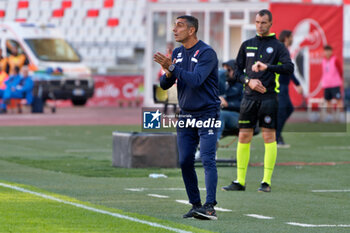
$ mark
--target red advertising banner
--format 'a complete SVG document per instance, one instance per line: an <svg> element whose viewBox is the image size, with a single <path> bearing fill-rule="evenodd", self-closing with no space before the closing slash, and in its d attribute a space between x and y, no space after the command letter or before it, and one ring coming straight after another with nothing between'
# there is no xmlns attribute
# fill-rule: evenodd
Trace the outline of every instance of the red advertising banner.
<svg viewBox="0 0 350 233"><path fill-rule="evenodd" d="M137 101L142 103L143 99L143 76L94 76L95 86L94 96L88 101L87 106L117 106L125 103L129 104Z"/></svg>
<svg viewBox="0 0 350 233"><path fill-rule="evenodd" d="M300 107L305 99L316 98L323 98L323 92L320 81L322 73L322 69L323 47L328 44L333 47L333 54L337 57L341 64L343 64L343 6L335 5L294 4L270 3L270 9L273 15L273 22L272 31L278 35L283 30L289 30L293 31L294 39L290 51L292 59L295 65L295 75L302 85L304 92L304 97L300 95L290 85L290 93L293 104Z"/></svg>

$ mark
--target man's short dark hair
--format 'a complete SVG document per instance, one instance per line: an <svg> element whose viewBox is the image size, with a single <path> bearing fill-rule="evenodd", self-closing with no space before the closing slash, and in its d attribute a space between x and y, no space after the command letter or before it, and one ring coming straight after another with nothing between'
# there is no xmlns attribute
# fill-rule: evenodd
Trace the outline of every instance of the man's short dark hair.
<svg viewBox="0 0 350 233"><path fill-rule="evenodd" d="M287 38L288 38L292 35L292 31L288 30L285 30L281 31L281 32L279 36L279 41L283 42L284 43L286 39Z"/></svg>
<svg viewBox="0 0 350 233"><path fill-rule="evenodd" d="M194 27L195 29L195 33L197 33L198 29L198 19L192 16L188 15L183 15L176 18L179 19L185 19L187 22L187 26L190 27Z"/></svg>
<svg viewBox="0 0 350 233"><path fill-rule="evenodd" d="M329 45L325 45L324 48L324 50L333 50L333 48Z"/></svg>
<svg viewBox="0 0 350 233"><path fill-rule="evenodd" d="M265 15L268 15L270 23L271 21L272 23L272 14L269 10L265 9L262 10L261 9L258 13L260 17L261 15L261 17Z"/></svg>

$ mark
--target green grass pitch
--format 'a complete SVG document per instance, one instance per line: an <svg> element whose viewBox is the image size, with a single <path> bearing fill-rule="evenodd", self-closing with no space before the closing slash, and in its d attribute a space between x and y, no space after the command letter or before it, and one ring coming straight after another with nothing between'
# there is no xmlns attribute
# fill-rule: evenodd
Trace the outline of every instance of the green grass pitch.
<svg viewBox="0 0 350 233"><path fill-rule="evenodd" d="M271 193L258 193L257 189L263 175L263 167L249 167L247 177L247 191L235 193L221 191L220 187L229 184L235 177L236 169L230 166L218 167L219 176L217 197L218 207L233 210L228 212L217 211L219 221L183 220L182 215L191 207L175 201L188 199L184 190L180 169L133 169L115 168L111 166L112 156L112 132L117 130L122 131L139 131L139 126L30 126L26 127L2 127L0 133L0 183L10 184L45 194L115 213L120 213L143 220L158 223L169 227L196 232L348 232L350 223L350 184L349 179L350 163L344 163L350 161L350 132L326 133L284 133L285 140L292 145L290 149L278 149L277 163L297 162L316 163L334 162L334 166L311 166L307 165L287 166L277 166L274 171ZM0 232L168 232L166 230L90 211L0 186ZM263 162L263 142L260 135L253 138L250 163ZM236 143L227 148L219 148L218 158L234 158ZM197 167L200 188L205 188L203 168ZM169 178L152 179L147 177L151 173L165 173ZM313 228L289 225L289 222L312 224ZM260 219L246 216L250 214L272 217L272 219ZM337 190L337 192L313 192L313 190ZM167 198L158 198L147 194L163 195ZM228 143L232 138L226 137L223 143ZM205 200L205 191L201 191L202 199Z"/></svg>

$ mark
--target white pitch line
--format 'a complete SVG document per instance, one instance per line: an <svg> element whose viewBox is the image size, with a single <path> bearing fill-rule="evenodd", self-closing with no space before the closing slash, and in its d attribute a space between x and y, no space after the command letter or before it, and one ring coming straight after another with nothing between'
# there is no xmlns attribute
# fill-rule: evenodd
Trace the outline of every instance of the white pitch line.
<svg viewBox="0 0 350 233"><path fill-rule="evenodd" d="M154 188L151 190L158 190L173 191L186 191L186 189L184 188ZM203 188L197 188L201 191L205 191L207 189Z"/></svg>
<svg viewBox="0 0 350 233"><path fill-rule="evenodd" d="M312 190L312 192L322 192L320 193L325 192L350 192L350 189L346 190Z"/></svg>
<svg viewBox="0 0 350 233"><path fill-rule="evenodd" d="M169 196L154 194L146 194L149 196L159 198L169 198Z"/></svg>
<svg viewBox="0 0 350 233"><path fill-rule="evenodd" d="M269 219L270 220L275 218L273 217L265 216L261 215L253 214L245 214L245 216L251 217L259 219Z"/></svg>
<svg viewBox="0 0 350 233"><path fill-rule="evenodd" d="M145 188L125 188L125 190L130 191L137 192L141 192L145 190L149 190Z"/></svg>
<svg viewBox="0 0 350 233"><path fill-rule="evenodd" d="M185 188L158 188L155 190L159 190L172 191L185 191Z"/></svg>
<svg viewBox="0 0 350 233"><path fill-rule="evenodd" d="M3 183L0 183L0 186L7 188L8 188L22 192L27 193L44 198L50 200L69 205L88 210L98 213L104 214L119 218L124 219L131 221L140 223L154 227L160 228L175 232L182 233L189 233L189 231L187 231L175 228L170 227L156 223L148 221L138 219L138 218L131 217L124 215L111 212L91 207L85 205L72 202L63 200L52 196L32 191L26 189L11 185Z"/></svg>
<svg viewBox="0 0 350 233"><path fill-rule="evenodd" d="M185 191L185 188L146 188L140 187L142 188L125 188L125 190L130 191L134 191L139 192L147 190L162 191ZM207 189L203 188L199 188L200 191L204 191Z"/></svg>
<svg viewBox="0 0 350 233"><path fill-rule="evenodd" d="M232 210L228 209L221 208L219 207L215 207L215 210L223 212L232 212Z"/></svg>
<svg viewBox="0 0 350 233"><path fill-rule="evenodd" d="M228 209L221 208L219 207L215 207L215 210L223 212L232 212L232 210ZM182 204L191 205L188 201L184 200L177 200L175 201Z"/></svg>
<svg viewBox="0 0 350 233"><path fill-rule="evenodd" d="M183 188L154 188L151 190L158 190L173 191L184 191L187 189ZM199 188L200 191L204 191L207 189L205 188Z"/></svg>
<svg viewBox="0 0 350 233"><path fill-rule="evenodd" d="M176 200L176 202L184 204L191 205L188 201L184 200Z"/></svg>
<svg viewBox="0 0 350 233"><path fill-rule="evenodd" d="M323 224L319 225L311 224L298 223L294 222L287 222L286 224L295 226L306 227L312 228L323 227L350 227L350 225L338 224L339 225L329 224Z"/></svg>

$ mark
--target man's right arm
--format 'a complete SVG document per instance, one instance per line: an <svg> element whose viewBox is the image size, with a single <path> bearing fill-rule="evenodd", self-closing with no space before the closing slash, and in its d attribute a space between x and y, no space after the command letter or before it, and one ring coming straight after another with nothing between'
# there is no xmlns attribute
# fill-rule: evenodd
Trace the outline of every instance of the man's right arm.
<svg viewBox="0 0 350 233"><path fill-rule="evenodd" d="M160 85L163 90L166 90L173 86L176 81L176 77L173 75L172 75L169 77L166 76L166 73L162 75L160 79Z"/></svg>
<svg viewBox="0 0 350 233"><path fill-rule="evenodd" d="M175 75L170 75L172 74L167 71L160 77L160 85L163 90L166 90L173 86L176 81L176 79ZM172 61L174 58L174 51L177 49L175 49L172 54ZM168 75L170 77L167 77L167 73Z"/></svg>

